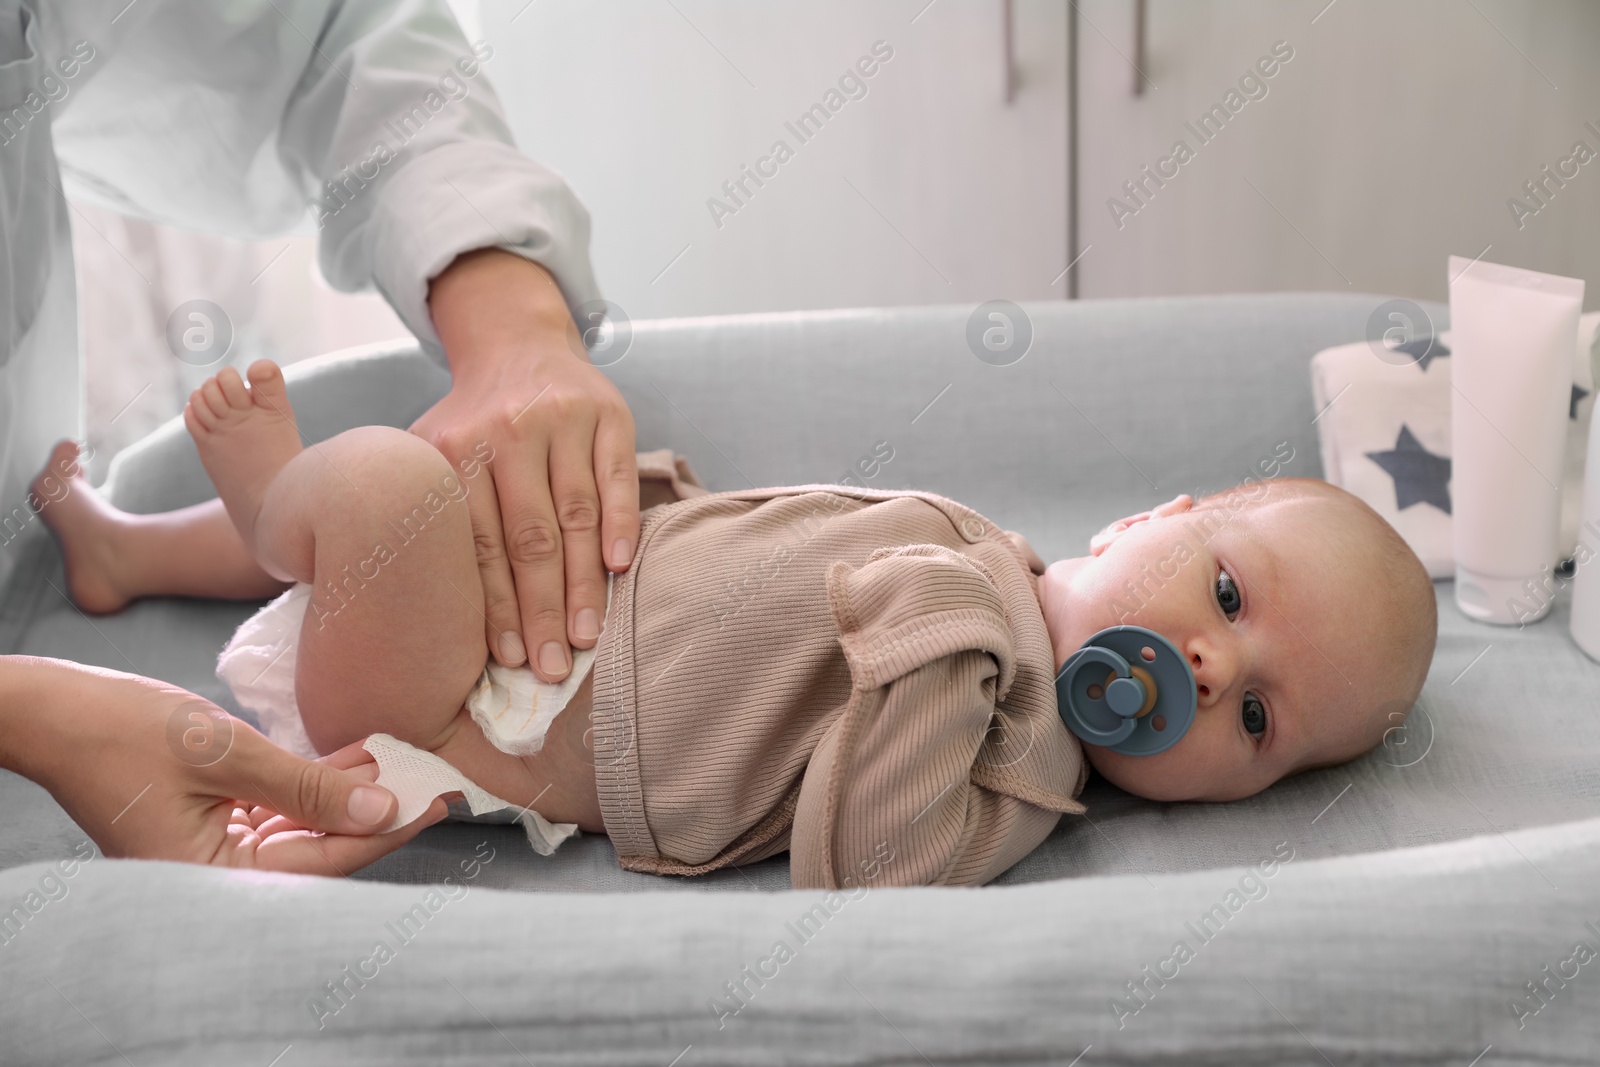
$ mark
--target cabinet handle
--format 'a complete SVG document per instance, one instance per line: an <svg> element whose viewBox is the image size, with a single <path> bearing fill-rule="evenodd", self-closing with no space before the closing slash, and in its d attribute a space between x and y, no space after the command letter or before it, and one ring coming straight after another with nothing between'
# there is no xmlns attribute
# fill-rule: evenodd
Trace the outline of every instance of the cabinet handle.
<svg viewBox="0 0 1600 1067"><path fill-rule="evenodd" d="M1145 78L1143 72L1146 62L1147 22L1147 0L1135 0L1134 21L1134 76L1133 93L1137 96L1143 95Z"/></svg>
<svg viewBox="0 0 1600 1067"><path fill-rule="evenodd" d="M1002 0L1002 45L1003 101L1008 107L1015 100L1016 88L1014 35L1014 0Z"/></svg>

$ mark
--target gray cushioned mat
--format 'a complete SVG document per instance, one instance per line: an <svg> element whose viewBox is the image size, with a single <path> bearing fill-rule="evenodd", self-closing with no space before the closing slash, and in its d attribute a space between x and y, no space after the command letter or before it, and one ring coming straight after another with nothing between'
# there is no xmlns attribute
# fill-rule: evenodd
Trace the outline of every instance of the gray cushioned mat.
<svg viewBox="0 0 1600 1067"><path fill-rule="evenodd" d="M1561 966L1578 939L1600 947L1593 888L1600 873L1599 672L1567 639L1564 596L1546 621L1518 632L1468 623L1441 582L1439 654L1412 727L1366 759L1290 779L1247 801L1224 805L1149 803L1091 779L1086 817L1067 817L1047 843L988 889L881 889L831 910L826 930L761 985L744 978L824 895L788 891L785 858L696 880L622 873L604 837L585 837L538 858L510 827L442 825L349 882L229 873L166 864L96 860L0 947L0 1027L8 1059L39 1062L464 1063L1078 1063L1243 1064L1588 1062L1600 1044L1600 983L1586 969L1532 1016L1526 984ZM628 356L609 370L636 411L640 445L682 451L712 488L835 480L882 440L896 453L870 485L940 490L1025 533L1047 559L1078 551L1104 522L1180 492L1226 487L1289 441L1292 474L1319 474L1306 363L1316 349L1361 338L1375 295L1283 295L1029 305L1034 347L1012 367L986 366L965 347L966 307L858 311L639 324ZM229 703L211 672L216 651L253 605L147 601L114 618L88 620L62 601L49 542L35 540L34 584L6 601L0 621L23 629L19 650L150 673ZM446 387L442 371L398 348L295 371L294 400L312 437L365 421L405 425ZM13 776L0 776L0 905L18 901L84 838L43 791ZM208 494L182 428L170 424L117 460L113 498L135 511L179 506ZM1280 843L1296 856L1164 985L1130 1018L1115 1009L1188 931ZM481 847L495 850L465 898L448 904L366 985L342 978L427 891L413 883L442 881ZM736 1016L718 1014L731 980L750 994ZM346 1000L318 1002L334 979L346 982Z"/></svg>

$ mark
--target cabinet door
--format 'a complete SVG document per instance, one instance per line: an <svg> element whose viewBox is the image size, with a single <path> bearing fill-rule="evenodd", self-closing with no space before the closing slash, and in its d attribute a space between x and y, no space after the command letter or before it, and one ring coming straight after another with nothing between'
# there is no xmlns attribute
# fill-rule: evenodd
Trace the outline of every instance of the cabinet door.
<svg viewBox="0 0 1600 1067"><path fill-rule="evenodd" d="M1600 67L1594 63L1600 8L1593 0L1407 0L1326 0L1265 4L1250 0L1148 0L1145 92L1132 94L1135 0L1079 0L1080 210L1084 243L1093 246L1081 262L1080 296L1121 296L1264 290L1346 290L1446 299L1446 258L1452 253L1587 278L1592 293L1600 278L1600 159L1579 165L1572 157L1577 141L1600 154ZM1544 205L1532 216L1513 209L1514 197L1535 208L1525 186L1564 165L1568 178L1547 184ZM1183 163L1168 162L1181 142L1192 153Z"/></svg>
<svg viewBox="0 0 1600 1067"><path fill-rule="evenodd" d="M503 99L520 148L564 175L592 211L594 260L605 295L634 318L757 311L1044 298L1064 294L1066 257L1066 6L1055 0L1016 0L1012 22L1014 94L1005 100L1005 0L779 0L758 4L686 0L598 3L543 0L482 6L480 30L496 52L485 66Z"/></svg>

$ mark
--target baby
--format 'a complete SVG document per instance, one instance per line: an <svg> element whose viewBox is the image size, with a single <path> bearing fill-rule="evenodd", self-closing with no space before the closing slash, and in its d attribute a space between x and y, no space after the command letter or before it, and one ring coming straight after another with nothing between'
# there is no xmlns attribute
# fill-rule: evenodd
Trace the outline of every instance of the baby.
<svg viewBox="0 0 1600 1067"><path fill-rule="evenodd" d="M74 597L90 610L115 610L134 596L164 593L259 597L290 582L309 583L293 673L298 725L318 753L382 732L441 757L491 794L555 822L609 835L626 869L692 875L789 851L794 887L848 888L868 879L880 884L985 884L1041 844L1064 813L1078 813L1089 764L1120 788L1157 801L1229 800L1252 796L1288 774L1347 761L1371 749L1408 713L1429 669L1437 627L1432 585L1422 565L1392 528L1357 498L1316 479L1277 479L1195 500L1185 495L1112 524L1093 538L1088 555L1045 565L1022 538L937 494L815 485L709 494L672 463L641 464L643 524L633 565L616 579L592 663L579 655L563 706L530 751L497 748L465 705L488 681L484 609L462 479L432 445L402 430L365 426L303 449L278 367L260 360L242 378L227 368L191 395L184 417L238 536L194 510L138 517L110 509L77 474L67 494L38 492L65 556ZM1162 633L1190 662L1199 706L1188 733L1160 755L1133 758L1078 741L1056 710L1054 673L1094 632L1125 623ZM72 470L73 445L62 443L41 479ZM421 516L398 542L396 516Z"/></svg>

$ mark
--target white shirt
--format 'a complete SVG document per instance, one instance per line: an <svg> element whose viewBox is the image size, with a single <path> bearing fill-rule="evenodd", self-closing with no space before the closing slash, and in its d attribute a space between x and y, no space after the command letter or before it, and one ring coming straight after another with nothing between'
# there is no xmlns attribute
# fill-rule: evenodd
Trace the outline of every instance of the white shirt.
<svg viewBox="0 0 1600 1067"><path fill-rule="evenodd" d="M481 63L493 52L482 42L469 46L442 0L0 0L0 591L13 573L21 544L44 531L27 506L27 486L56 440L82 436L75 290L67 196L156 222L258 240L296 229L318 232L320 270L334 287L349 291L376 286L435 360L444 358L425 303L429 280L465 250L497 246L521 253L552 271L571 309L599 296L588 258L589 215L559 176L518 153Z"/></svg>

